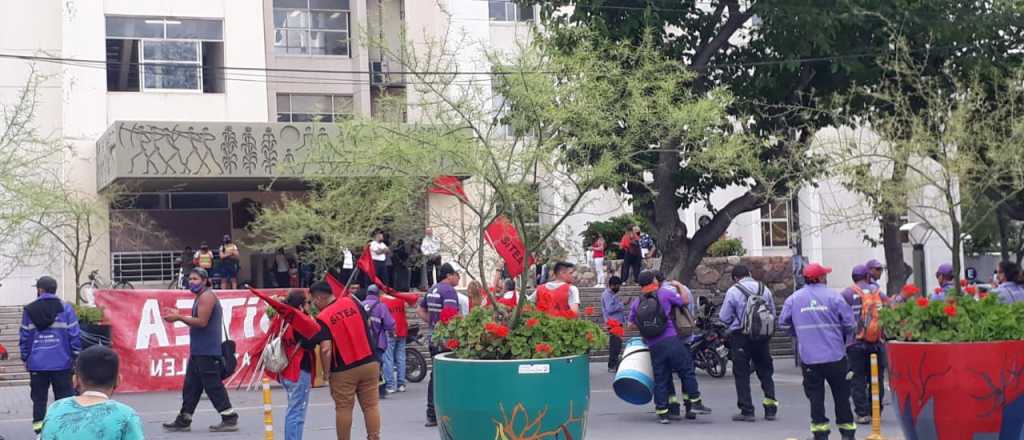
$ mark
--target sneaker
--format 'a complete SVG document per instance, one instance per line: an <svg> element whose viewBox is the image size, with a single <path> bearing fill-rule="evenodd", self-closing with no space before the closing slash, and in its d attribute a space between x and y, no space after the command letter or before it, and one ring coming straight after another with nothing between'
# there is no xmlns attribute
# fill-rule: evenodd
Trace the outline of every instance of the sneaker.
<svg viewBox="0 0 1024 440"><path fill-rule="evenodd" d="M402 384L397 387L397 391L403 393L407 391L406 385Z"/></svg>
<svg viewBox="0 0 1024 440"><path fill-rule="evenodd" d="M190 431L191 417L183 414L179 414L173 422L167 423L163 423L162 425L165 430L169 432L186 432Z"/></svg>
<svg viewBox="0 0 1024 440"><path fill-rule="evenodd" d="M608 367L608 372L614 374L617 372L617 368L612 367Z"/></svg>
<svg viewBox="0 0 1024 440"><path fill-rule="evenodd" d="M697 418L697 414L695 412L691 411L686 411L685 416L684 414L685 419L690 420L694 420Z"/></svg>
<svg viewBox="0 0 1024 440"><path fill-rule="evenodd" d="M388 388L390 389L386 389L386 393L390 395L390 394L394 394L398 392L398 390L394 388Z"/></svg>
<svg viewBox="0 0 1024 440"><path fill-rule="evenodd" d="M872 420L870 416L861 416L856 418L856 423L859 424L863 425L870 424Z"/></svg>
<svg viewBox="0 0 1024 440"><path fill-rule="evenodd" d="M772 421L776 420L778 409L778 405L764 405L765 415L765 420Z"/></svg>
<svg viewBox="0 0 1024 440"><path fill-rule="evenodd" d="M234 415L222 416L222 421L218 424L209 426L209 432L233 432L238 431L238 415L236 414L232 414Z"/></svg>
<svg viewBox="0 0 1024 440"><path fill-rule="evenodd" d="M732 421L743 422L755 422L756 418L754 414L746 414L740 413L732 416Z"/></svg>
<svg viewBox="0 0 1024 440"><path fill-rule="evenodd" d="M703 405L702 401L698 399L698 400L691 402L690 406L693 412L700 414L704 414L704 415L713 413L711 409Z"/></svg>
<svg viewBox="0 0 1024 440"><path fill-rule="evenodd" d="M659 414L658 422L661 424L670 424L671 422L669 418L668 414L661 414L660 416Z"/></svg>
<svg viewBox="0 0 1024 440"><path fill-rule="evenodd" d="M436 418L428 418L424 426L429 428L430 427L434 427L438 426L438 424L436 420Z"/></svg>

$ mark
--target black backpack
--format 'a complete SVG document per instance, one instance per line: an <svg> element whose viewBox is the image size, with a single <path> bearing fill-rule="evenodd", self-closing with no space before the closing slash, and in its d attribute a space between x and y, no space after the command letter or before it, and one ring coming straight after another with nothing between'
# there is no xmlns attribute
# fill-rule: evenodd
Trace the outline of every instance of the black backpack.
<svg viewBox="0 0 1024 440"><path fill-rule="evenodd" d="M635 317L641 335L646 338L653 338L662 335L668 326L668 318L664 312L660 300L656 294L645 294L640 297Z"/></svg>

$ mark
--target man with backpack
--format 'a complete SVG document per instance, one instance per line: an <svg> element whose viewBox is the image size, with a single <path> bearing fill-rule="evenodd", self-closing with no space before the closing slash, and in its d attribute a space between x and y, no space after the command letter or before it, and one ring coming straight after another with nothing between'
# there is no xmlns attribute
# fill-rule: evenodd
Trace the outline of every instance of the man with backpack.
<svg viewBox="0 0 1024 440"><path fill-rule="evenodd" d="M676 280L668 280L661 270L651 270L661 288L669 290L682 298L687 307L672 307L671 314L673 323L680 338L684 343L688 353L692 354L690 347L695 336L694 331L696 324L696 301L688 288ZM668 398L669 406L668 418L678 418L681 413L680 402L675 392L674 383L670 375L668 384L669 394ZM693 362L689 362L689 368L683 373L687 378L692 377L696 382L696 368ZM684 401L689 400L689 396L683 394ZM694 411L698 414L702 414L702 411Z"/></svg>
<svg viewBox="0 0 1024 440"><path fill-rule="evenodd" d="M825 410L825 383L827 382L833 397L837 424L842 440L855 440L856 425L850 406L850 387L846 377L849 368L846 356L846 340L855 333L856 323L851 308L836 291L827 287L825 278L832 269L813 262L803 269L807 284L786 299L779 320L779 329L797 337L803 380L804 391L810 402L811 430L814 440L828 440L831 428Z"/></svg>
<svg viewBox="0 0 1024 440"><path fill-rule="evenodd" d="M729 327L729 344L733 361L733 371L740 413L734 416L732 420L751 422L756 421L750 386L751 364L759 379L764 396L762 403L766 420L776 420L778 408L773 377L774 369L770 346L770 339L774 333L775 317L775 307L772 292L762 283L755 280L746 266L737 264L733 269L732 276L735 284L727 291L719 316L720 320Z"/></svg>
<svg viewBox="0 0 1024 440"><path fill-rule="evenodd" d="M369 340L371 345L378 360L382 360L388 347L388 343L389 337L393 337L396 327L396 323L387 306L381 301L379 287L372 283L367 289L367 294L365 299L362 304L368 317ZM386 398L387 395L385 383L381 383L379 389L380 398Z"/></svg>
<svg viewBox="0 0 1024 440"><path fill-rule="evenodd" d="M629 317L630 326L638 328L642 337L650 352L655 382L654 397L659 423L666 424L670 423L669 394L672 373L678 375L682 383L683 395L688 397L685 401L686 419L696 419L696 412L708 413L712 412L703 405L695 376L686 374L687 370L693 370L693 360L687 346L680 338L674 324L672 313L673 307L686 308L683 298L671 290L660 287L652 271L642 271L637 278L643 294L632 302Z"/></svg>
<svg viewBox="0 0 1024 440"><path fill-rule="evenodd" d="M878 360L879 383L884 383L885 359L884 347L879 316L882 307L888 302L888 298L874 282L868 265L856 265L852 271L853 284L841 292L843 298L851 307L854 317L857 321L857 329L856 338L846 349L851 377L850 384L857 424L867 424L871 422L870 369L870 354L877 354ZM879 394L880 403L884 396L884 385Z"/></svg>

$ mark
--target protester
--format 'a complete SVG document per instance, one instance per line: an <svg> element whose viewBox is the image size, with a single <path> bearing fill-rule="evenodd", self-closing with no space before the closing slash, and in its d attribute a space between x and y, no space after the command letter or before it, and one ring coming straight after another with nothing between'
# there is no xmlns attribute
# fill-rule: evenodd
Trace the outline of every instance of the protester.
<svg viewBox="0 0 1024 440"><path fill-rule="evenodd" d="M486 295L483 287L479 281L473 280L467 286L468 310L471 310L479 306L483 305Z"/></svg>
<svg viewBox="0 0 1024 440"><path fill-rule="evenodd" d="M498 291L494 293L496 302L503 304L508 307L516 307L518 300L518 294L515 281L511 279L507 279L500 281ZM483 297L483 306L489 305L487 296Z"/></svg>
<svg viewBox="0 0 1024 440"><path fill-rule="evenodd" d="M290 268L289 259L285 252L284 248L278 248L274 256L275 278L276 288L287 288L290 284L289 277L289 272Z"/></svg>
<svg viewBox="0 0 1024 440"><path fill-rule="evenodd" d="M697 313L696 306L696 302L692 295L691 291L681 283L675 280L668 280L661 270L651 270L656 280L660 287L668 290L681 297L691 317L695 317ZM678 418L680 415L680 402L675 392L673 379L669 376L669 395L668 399L669 403L669 418ZM689 367L684 373L685 377L692 377L696 382L696 371L693 362L689 362ZM696 334L680 338L688 347L696 337ZM701 411L694 411L698 414L704 413ZM684 393L683 398L689 399ZM689 355L693 354L688 351Z"/></svg>
<svg viewBox="0 0 1024 440"><path fill-rule="evenodd" d="M643 271L636 277L641 287L642 295L632 302L628 319L632 327L638 328L650 352L655 382L654 399L659 422L663 424L670 423L670 404L669 399L672 375L677 374L682 384L682 395L687 397L685 401L686 419L696 419L696 411L707 413L712 412L702 404L696 377L686 372L693 369L693 362L688 346L680 339L673 323L672 307L687 307L682 297L669 289L660 287L652 271Z"/></svg>
<svg viewBox="0 0 1024 440"><path fill-rule="evenodd" d="M410 246L403 240L399 238L392 256L392 270L391 279L392 283L390 286L401 292L405 292L409 291L411 286L409 265L410 257Z"/></svg>
<svg viewBox="0 0 1024 440"><path fill-rule="evenodd" d="M622 255L621 281L625 284L629 282L631 271L634 282L639 274L642 266L642 253L640 245L639 226L631 225L622 238L620 242L620 251Z"/></svg>
<svg viewBox="0 0 1024 440"><path fill-rule="evenodd" d="M304 424L308 407L312 379L316 373L315 356L313 351L305 349L300 344L307 340L296 332L293 327L288 326L281 338L282 349L289 359L287 367L275 376L287 393L288 401L284 425L285 440L302 440ZM290 306L303 311L307 310L307 294L302 290L294 289L289 292L285 302ZM277 334L283 324L283 320L276 319L268 333Z"/></svg>
<svg viewBox="0 0 1024 440"><path fill-rule="evenodd" d="M758 332L757 327L748 322L747 317L758 313L762 307L772 314L767 319L770 324L774 325L775 304L772 291L763 284L752 277L748 267L739 263L732 269L732 278L735 284L727 290L718 318L728 327L729 345L733 362L733 373L740 413L733 416L732 420L751 422L756 420L755 411L752 400L750 384L751 366L758 376L764 396L762 403L766 420L776 420L778 408L773 377L774 368L770 344L770 335L751 335Z"/></svg>
<svg viewBox="0 0 1024 440"><path fill-rule="evenodd" d="M646 259L655 257L657 255L656 251L656 247L653 239L648 233L644 232L639 232L639 243L641 250L641 255L642 259Z"/></svg>
<svg viewBox="0 0 1024 440"><path fill-rule="evenodd" d="M929 298L933 301L942 301L946 299L947 295L950 295L954 293L956 286L954 285L955 273L952 264L948 263L942 263L937 270L936 276L939 287L936 288L934 292Z"/></svg>
<svg viewBox="0 0 1024 440"><path fill-rule="evenodd" d="M195 254L193 260L194 267L198 267L203 269L209 271L213 268L215 256L206 242L202 242L199 249Z"/></svg>
<svg viewBox="0 0 1024 440"><path fill-rule="evenodd" d="M74 395L72 381L72 366L81 349L80 329L77 316L71 305L60 300L56 295L58 285L54 277L42 276L36 282L37 298L24 307L19 336L19 347L21 358L30 376L30 395L33 405L33 429L37 434L41 431L46 414L49 390L53 389L54 401Z"/></svg>
<svg viewBox="0 0 1024 440"><path fill-rule="evenodd" d="M190 353L183 385L181 410L173 422L162 424L166 430L174 432L188 431L191 429L192 417L204 391L221 417L221 423L209 427L210 432L228 432L237 431L238 415L232 407L227 391L222 382L222 374L225 369L222 348L223 336L226 331L220 301L210 287L209 273L198 266L189 273L189 290L197 296L192 307L191 316L181 316L177 308L163 308L163 319L170 323L181 322L189 327Z"/></svg>
<svg viewBox="0 0 1024 440"><path fill-rule="evenodd" d="M609 331L609 344L608 371L613 373L617 370L622 350L622 338L616 334L610 333L613 326L610 321L618 322L621 325L626 323L625 316L625 307L623 302L617 295L620 290L622 282L620 278L616 276L609 277L607 286L602 293L602 316L605 324Z"/></svg>
<svg viewBox="0 0 1024 440"><path fill-rule="evenodd" d="M329 381L331 395L335 403L336 435L339 440L351 439L352 413L357 398L364 417L365 429L368 440L379 440L381 423L378 385L380 377L380 368L373 350L371 336L368 329L369 314L350 296L335 297L328 283L320 281L310 287L314 305L320 310L317 319L321 327L320 333L302 345L307 348L319 346L323 369L330 371Z"/></svg>
<svg viewBox="0 0 1024 440"><path fill-rule="evenodd" d="M554 280L538 286L535 292L527 298L536 304L537 310L553 316L563 316L578 313L580 301L579 289L574 285L575 264L560 261L555 264L553 270Z"/></svg>
<svg viewBox="0 0 1024 440"><path fill-rule="evenodd" d="M380 299L380 291L377 285L371 284L367 289L367 294L362 305L368 317L368 326L371 346L378 359L383 362L390 340L393 340L396 325L395 321L387 307ZM386 393L385 384L381 383L379 387L379 393L382 398L386 398Z"/></svg>
<svg viewBox="0 0 1024 440"><path fill-rule="evenodd" d="M119 362L117 354L109 348L99 345L95 345L81 352L75 363L74 383L80 394L76 397L69 397L55 401L50 407L43 424L41 440L143 440L144 436L141 420L134 410L128 406L110 398L118 384Z"/></svg>
<svg viewBox="0 0 1024 440"><path fill-rule="evenodd" d="M998 297L1000 302L1007 304L1018 302L1024 302L1024 285L1022 285L1021 270L1020 266L1015 263L1006 261L1000 261L997 266L997 275L998 287L994 292Z"/></svg>
<svg viewBox="0 0 1024 440"><path fill-rule="evenodd" d="M339 280L343 282L348 282L352 275L355 267L355 259L350 249L346 247L342 249L342 263Z"/></svg>
<svg viewBox="0 0 1024 440"><path fill-rule="evenodd" d="M440 281L430 288L421 301L417 310L418 316L433 330L438 322L443 318L447 319L459 313L458 296L455 289L460 280L460 275L450 264L446 263L440 266L439 275ZM433 427L437 425L434 403L434 372L431 368L428 386L426 416L425 427ZM432 357L447 350L442 341L431 340L429 350Z"/></svg>
<svg viewBox="0 0 1024 440"><path fill-rule="evenodd" d="M826 286L826 278L831 269L812 262L804 268L803 274L808 284L794 293L785 301L779 320L779 329L797 337L805 393L810 402L811 418L811 431L815 440L828 439L831 428L825 413L825 381L831 390L834 402L837 426L843 440L855 440L856 425L850 406L850 386L846 378L849 366L846 357L845 341L854 334L856 325L851 308L838 293Z"/></svg>
<svg viewBox="0 0 1024 440"><path fill-rule="evenodd" d="M238 276L240 269L240 254L237 245L233 243L230 235L224 235L222 239L222 244L219 250L221 264L222 278L227 281L226 286L222 288L233 289L238 289Z"/></svg>
<svg viewBox="0 0 1024 440"><path fill-rule="evenodd" d="M390 284L390 279L387 264L388 257L391 252L388 246L384 241L384 235L383 231L378 229L374 232L373 239L368 247L371 253L371 257L375 271L379 278L386 284Z"/></svg>
<svg viewBox="0 0 1024 440"><path fill-rule="evenodd" d="M878 355L878 372L879 383L884 383L884 374L886 365L884 347L879 318L880 309L888 302L888 298L875 283L870 269L865 265L858 265L853 268L851 275L854 284L843 290L841 294L846 303L850 305L853 315L857 322L856 337L846 349L851 377L850 382L851 391L857 424L871 424L870 365L870 354ZM885 390L880 386L879 403L883 402Z"/></svg>
<svg viewBox="0 0 1024 440"><path fill-rule="evenodd" d="M591 247L593 263L593 267L596 273L597 278L595 287L604 287L605 281L605 273L604 260L606 247L606 243L603 235L597 233L597 236Z"/></svg>
<svg viewBox="0 0 1024 440"><path fill-rule="evenodd" d="M381 299L387 307L395 322L395 331L394 337L388 339L388 346L383 357L383 371L387 393L406 392L406 356L405 351L408 332L408 322L406 314L406 305L415 305L419 298L413 294L395 294L400 296L383 295Z"/></svg>
<svg viewBox="0 0 1024 440"><path fill-rule="evenodd" d="M426 286L433 286L435 283L435 275L442 263L441 256L441 241L435 237L431 228L427 228L423 239L420 246L420 251L425 258L424 270L425 276L425 282ZM440 280L439 273L436 279Z"/></svg>
<svg viewBox="0 0 1024 440"><path fill-rule="evenodd" d="M868 280L873 290L880 288L880 281L885 269L885 265L876 259L872 259L865 263L865 265L869 272L869 276Z"/></svg>

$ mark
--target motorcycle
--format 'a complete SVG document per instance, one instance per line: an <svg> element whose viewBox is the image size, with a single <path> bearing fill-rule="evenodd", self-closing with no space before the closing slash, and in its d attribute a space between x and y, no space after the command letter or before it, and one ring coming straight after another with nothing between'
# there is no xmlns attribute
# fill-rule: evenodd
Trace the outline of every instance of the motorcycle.
<svg viewBox="0 0 1024 440"><path fill-rule="evenodd" d="M406 380L413 383L418 383L425 379L428 372L428 367L426 359L414 345L422 345L421 339L424 337L420 334L420 328L417 324L409 327L406 339Z"/></svg>
<svg viewBox="0 0 1024 440"><path fill-rule="evenodd" d="M696 324L698 331L695 335L690 345L690 350L696 367L704 370L711 376L717 378L724 377L728 369L728 362L732 359L728 345L727 327L716 318L715 311L716 307L707 297L699 297L700 311Z"/></svg>

